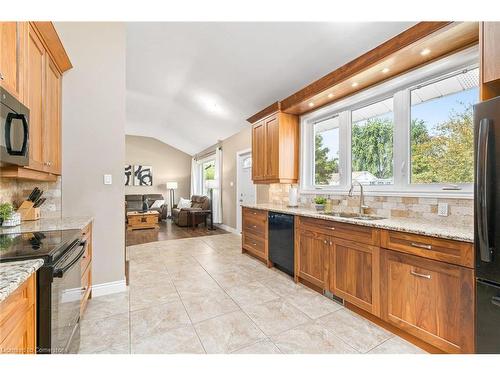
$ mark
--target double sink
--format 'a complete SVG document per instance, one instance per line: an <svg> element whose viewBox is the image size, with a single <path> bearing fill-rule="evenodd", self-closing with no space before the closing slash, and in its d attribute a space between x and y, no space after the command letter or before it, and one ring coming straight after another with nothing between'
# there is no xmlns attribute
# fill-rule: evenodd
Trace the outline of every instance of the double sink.
<svg viewBox="0 0 500 375"><path fill-rule="evenodd" d="M319 212L322 214L335 217L348 218L359 220L371 221L372 220L378 220L385 219L385 217L372 215L366 215L357 213L343 212L331 212L333 213Z"/></svg>

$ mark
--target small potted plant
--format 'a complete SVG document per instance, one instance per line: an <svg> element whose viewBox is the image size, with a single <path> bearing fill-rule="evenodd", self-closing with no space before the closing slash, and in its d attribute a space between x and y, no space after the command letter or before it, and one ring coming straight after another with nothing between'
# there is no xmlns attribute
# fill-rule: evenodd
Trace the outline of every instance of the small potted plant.
<svg viewBox="0 0 500 375"><path fill-rule="evenodd" d="M320 197L315 197L314 200L315 206L317 211L324 211L326 200L326 198L324 197L318 196Z"/></svg>
<svg viewBox="0 0 500 375"><path fill-rule="evenodd" d="M0 206L0 225L4 226L4 222L8 221L11 217L14 211L12 204L8 203L1 203Z"/></svg>

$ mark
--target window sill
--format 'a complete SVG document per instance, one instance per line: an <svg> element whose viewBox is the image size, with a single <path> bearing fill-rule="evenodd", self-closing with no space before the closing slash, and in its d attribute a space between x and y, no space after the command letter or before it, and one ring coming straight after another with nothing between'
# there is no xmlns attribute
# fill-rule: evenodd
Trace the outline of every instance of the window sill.
<svg viewBox="0 0 500 375"><path fill-rule="evenodd" d="M364 187L364 196L378 196L401 197L421 197L430 198L453 199L471 199L475 198L473 192L465 190L455 191L427 190L396 190L398 189L390 190L374 190L366 189L369 187ZM310 189L300 189L299 194L308 195L348 195L348 189L314 189L308 188ZM357 186L355 195L359 194L359 189Z"/></svg>

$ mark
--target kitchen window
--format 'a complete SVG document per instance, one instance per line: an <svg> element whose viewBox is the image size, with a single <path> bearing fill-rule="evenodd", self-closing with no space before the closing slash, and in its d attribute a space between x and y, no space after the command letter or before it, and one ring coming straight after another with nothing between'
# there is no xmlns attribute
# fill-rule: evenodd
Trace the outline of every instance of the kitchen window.
<svg viewBox="0 0 500 375"><path fill-rule="evenodd" d="M465 184L473 182L473 136L472 107L478 100L479 68L473 68L411 90L411 121L410 126L411 148L411 182L417 184L441 183L456 184Z"/></svg>
<svg viewBox="0 0 500 375"><path fill-rule="evenodd" d="M300 187L302 192L319 193L345 193L355 181L365 186L365 191L396 195L418 193L422 196L449 196L469 198L473 196L473 144L472 107L479 99L478 47L473 47L372 87L301 117L301 164Z"/></svg>
<svg viewBox="0 0 500 375"><path fill-rule="evenodd" d="M382 185L393 184L393 135L394 127L393 104L393 97L374 103L356 110L352 111L351 144L352 181L356 181L363 185Z"/></svg>
<svg viewBox="0 0 500 375"><path fill-rule="evenodd" d="M340 178L339 173L339 138L340 134L339 129L339 116L334 116L330 118L314 124L314 150L315 156L314 167L314 173L315 185L326 186L339 185Z"/></svg>

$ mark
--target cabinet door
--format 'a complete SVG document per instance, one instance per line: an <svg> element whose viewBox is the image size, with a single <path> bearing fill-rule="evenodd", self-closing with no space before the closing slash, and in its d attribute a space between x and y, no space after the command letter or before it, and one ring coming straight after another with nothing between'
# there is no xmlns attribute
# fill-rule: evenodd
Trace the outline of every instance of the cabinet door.
<svg viewBox="0 0 500 375"><path fill-rule="evenodd" d="M486 83L492 82L500 79L500 47L499 43L500 35L500 22L482 22L482 50L483 82Z"/></svg>
<svg viewBox="0 0 500 375"><path fill-rule="evenodd" d="M377 316L380 316L380 281L379 277L380 253L380 248L378 247L341 239L334 238L332 251L330 252L329 279L329 288L332 293L357 306Z"/></svg>
<svg viewBox="0 0 500 375"><path fill-rule="evenodd" d="M265 127L266 149L266 179L279 179L279 168L280 164L279 155L279 123L277 114L270 117L264 120Z"/></svg>
<svg viewBox="0 0 500 375"><path fill-rule="evenodd" d="M20 81L19 77L20 71L20 35L20 23L16 22L0 22L0 85L15 97L20 98Z"/></svg>
<svg viewBox="0 0 500 375"><path fill-rule="evenodd" d="M46 80L45 103L45 119L43 139L43 147L45 170L52 173L57 174L61 174L61 75L49 56L47 54L46 69Z"/></svg>
<svg viewBox="0 0 500 375"><path fill-rule="evenodd" d="M254 181L259 181L265 179L266 169L266 135L265 126L264 122L259 122L253 126L252 135L252 177Z"/></svg>
<svg viewBox="0 0 500 375"><path fill-rule="evenodd" d="M454 265L387 250L383 250L382 263L382 317L388 322L445 351L455 353L468 353L473 352L474 330L474 295L473 270Z"/></svg>
<svg viewBox="0 0 500 375"><path fill-rule="evenodd" d="M326 287L326 277L328 270L328 255L330 247L331 239L330 237L308 230L300 230L299 233L298 252L297 263L298 261L297 270L298 276L303 279L323 289Z"/></svg>
<svg viewBox="0 0 500 375"><path fill-rule="evenodd" d="M45 166L44 163L43 140L44 136L44 102L46 52L40 39L32 27L30 25L28 38L27 75L27 105L30 110L30 131L29 156L30 154L29 168L43 171Z"/></svg>

